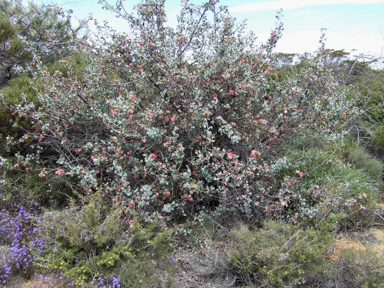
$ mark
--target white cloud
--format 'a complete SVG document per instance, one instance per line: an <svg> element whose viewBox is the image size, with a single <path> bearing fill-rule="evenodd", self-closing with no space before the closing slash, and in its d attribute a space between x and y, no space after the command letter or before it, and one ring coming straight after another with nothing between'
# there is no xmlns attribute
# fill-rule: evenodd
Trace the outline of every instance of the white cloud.
<svg viewBox="0 0 384 288"><path fill-rule="evenodd" d="M333 32L326 32L326 38L325 47L331 49L343 49L347 52L351 52L354 55L358 55L362 53L368 55L373 55L377 57L383 57L384 41L383 37L378 33L359 35L352 31L347 33ZM275 51L289 53L294 53L315 52L320 46L319 41L321 33L315 30L303 30L285 34L278 42ZM352 52L355 48L357 51ZM260 39L264 41L264 38Z"/></svg>
<svg viewBox="0 0 384 288"><path fill-rule="evenodd" d="M324 5L347 4L371 4L384 3L384 0L277 0L279 1L267 2L262 2L243 5L229 8L229 12L251 12L265 10L276 10L280 9L289 10L295 9L308 6L319 5Z"/></svg>

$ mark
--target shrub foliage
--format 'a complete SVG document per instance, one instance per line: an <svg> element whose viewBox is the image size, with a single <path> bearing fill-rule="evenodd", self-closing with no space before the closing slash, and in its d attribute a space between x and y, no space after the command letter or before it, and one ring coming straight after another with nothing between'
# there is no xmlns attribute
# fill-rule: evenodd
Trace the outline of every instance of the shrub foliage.
<svg viewBox="0 0 384 288"><path fill-rule="evenodd" d="M353 112L352 103L346 100L346 92L338 88L331 71L322 64L321 56L308 60L308 67L291 79L281 82L270 76L272 70L271 51L280 37L283 27L279 20L267 43L257 48L255 35L245 33L245 24L237 24L224 7L220 7L213 1L197 6L185 2L180 13L177 28L167 27L163 1L147 0L136 6L136 14L125 13L121 7L106 7L114 10L130 24L131 32L127 34L111 34L111 40L100 45L100 54L91 58L87 71L79 76L68 67L66 78L59 72L51 74L40 65L38 76L47 84L37 98L42 105L38 110L34 104L16 107L16 114L30 118L37 131L29 131L20 139L8 139L9 144L33 140L33 152L19 156L17 164L27 168L32 161L42 165L41 178L48 173L64 174L77 177L76 188L89 196L99 190L115 198L128 209L137 211L146 220L168 217L183 217L206 211L212 206L217 213L230 210L248 217L261 215L275 197L272 192L276 187L270 176L286 162L283 156L286 143L299 135L312 135L317 138L334 138L341 134L341 123Z"/></svg>

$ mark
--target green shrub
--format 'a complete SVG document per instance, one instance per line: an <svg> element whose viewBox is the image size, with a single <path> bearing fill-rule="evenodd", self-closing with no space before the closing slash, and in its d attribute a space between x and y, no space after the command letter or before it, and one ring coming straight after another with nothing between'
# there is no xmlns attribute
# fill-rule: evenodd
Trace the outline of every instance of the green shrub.
<svg viewBox="0 0 384 288"><path fill-rule="evenodd" d="M283 168L276 177L285 177L285 183L281 187L278 195L280 203L272 213L282 215L282 220L295 222L300 220L315 226L322 225L326 223L334 225L334 228L359 228L363 225L367 225L372 220L371 217L367 217L369 209L374 209L378 196L378 185L362 170L357 170L344 163L340 158L343 158L336 153L329 151L323 151L316 149L312 149L305 151L292 151L289 155L287 168ZM285 205L280 205L282 201Z"/></svg>
<svg viewBox="0 0 384 288"><path fill-rule="evenodd" d="M245 226L231 230L230 234L232 238L233 247L230 253L231 254L232 264L240 280L245 284L258 287L295 287L301 285L319 285L324 274L324 269L326 266L326 261L324 255L331 247L333 238L330 234L324 231L312 230L304 230L298 226L290 224L283 224L270 220L263 223L263 227L259 229L250 229Z"/></svg>
<svg viewBox="0 0 384 288"><path fill-rule="evenodd" d="M11 147L6 148L6 137L9 136L13 138L18 139L24 135L26 130L33 131L33 128L28 118L19 115L12 110L12 106L17 105L21 105L32 102L38 106L37 91L42 88L38 81L32 79L25 74L24 74L19 77L9 81L7 86L0 90L1 101L0 106L0 155L2 156L12 154L10 150ZM30 143L17 143L12 149L13 153L26 150Z"/></svg>
<svg viewBox="0 0 384 288"><path fill-rule="evenodd" d="M22 75L9 81L5 87L0 90L1 95L2 94L5 105L14 105L28 103L32 102L36 105L40 104L39 103L37 97L37 91L42 90L42 83L35 79L30 78L27 74L22 74Z"/></svg>
<svg viewBox="0 0 384 288"><path fill-rule="evenodd" d="M304 137L306 136L300 137L299 135L298 139L296 139L294 140L293 149L306 150L308 150L312 148L322 149L325 148L327 142L322 139L309 137Z"/></svg>
<svg viewBox="0 0 384 288"><path fill-rule="evenodd" d="M56 61L52 63L47 63L46 67L51 76L52 75L56 74L54 73L59 73L64 77L68 77L68 71L72 72L70 73L75 73L76 75L81 77L82 74L85 73L89 63L88 56L89 58L90 54L83 52L74 52L70 57L66 57L63 61L62 59Z"/></svg>
<svg viewBox="0 0 384 288"><path fill-rule="evenodd" d="M367 250L343 249L337 252L338 256L336 262L329 262L327 269L327 280L322 287L358 288L363 287L383 287L384 275L384 263L382 258L372 251Z"/></svg>
<svg viewBox="0 0 384 288"><path fill-rule="evenodd" d="M371 157L368 153L365 152L364 148L360 147L357 148L357 149L351 152L348 156L348 162L351 164L355 165L356 168L364 170L371 178L377 181L380 181L383 171L383 165L380 161L376 159Z"/></svg>
<svg viewBox="0 0 384 288"><path fill-rule="evenodd" d="M69 202L71 198L79 196L72 188L71 182L75 182L70 177L63 175L59 175L52 173L42 177L41 170L37 165L22 165L20 161L18 165L14 158L7 157L9 158L1 158L0 161L6 167L0 167L0 172L2 175L0 190L3 199L10 205L30 207L35 201L40 207L45 207L55 209L65 207ZM7 165L12 165L15 169L6 169Z"/></svg>
<svg viewBox="0 0 384 288"><path fill-rule="evenodd" d="M46 239L55 246L36 263L44 263L43 267L53 267L62 271L69 279L73 279L76 285L88 285L92 279L105 276L119 275L122 286L143 287L160 287L165 283L171 281L165 271L171 268L170 259L171 240L170 236L171 230L162 231L158 226L151 224L141 225L137 218L125 218L122 208L111 208L101 194L97 193L89 199L83 207L77 207L73 205L61 211L45 212L39 225L46 230ZM163 273L158 273L159 267L163 268Z"/></svg>
<svg viewBox="0 0 384 288"><path fill-rule="evenodd" d="M384 124L379 124L373 131L373 135L372 140L374 147L374 149L378 151L380 155L383 155L384 147Z"/></svg>

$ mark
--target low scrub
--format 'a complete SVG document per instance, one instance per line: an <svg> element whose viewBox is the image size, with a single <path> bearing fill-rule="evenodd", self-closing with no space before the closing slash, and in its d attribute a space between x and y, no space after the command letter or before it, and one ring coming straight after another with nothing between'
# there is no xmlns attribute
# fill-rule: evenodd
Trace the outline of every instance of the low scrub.
<svg viewBox="0 0 384 288"><path fill-rule="evenodd" d="M332 243L333 237L328 233L324 231L312 230L306 230L291 224L282 224L275 221L265 221L261 229L251 229L246 226L242 226L238 229L232 230L230 234L232 238L233 244L230 254L231 260L239 281L247 285L254 285L258 287L295 287L299 285L320 285L326 265L325 255L332 247Z"/></svg>
<svg viewBox="0 0 384 288"><path fill-rule="evenodd" d="M356 168L364 170L371 178L379 182L383 173L383 165L380 161L375 158L371 157L368 153L366 153L363 147L358 147L358 148L350 152L348 156L348 162L351 164L355 165Z"/></svg>
<svg viewBox="0 0 384 288"><path fill-rule="evenodd" d="M278 196L280 197L280 211L275 208L276 212L284 216L280 217L286 222L304 222L315 227L320 227L327 223L331 225L330 229L345 229L360 228L369 224L372 219L369 215L375 207L379 195L378 184L363 170L358 170L343 161L342 156L334 152L315 149L308 150L293 150L288 159L289 165L280 172L277 176L282 175L286 175L284 185L281 186ZM282 201L285 206L281 205Z"/></svg>
<svg viewBox="0 0 384 288"><path fill-rule="evenodd" d="M82 208L72 205L67 209L60 211L45 212L39 226L46 231L45 238L54 246L37 262L44 263L44 267L57 269L64 272L65 276L74 281L75 285L86 285L91 282L102 287L118 287L116 283L126 286L139 287L161 287L172 280L165 272L170 266L171 230L163 230L158 226L152 224L142 225L137 218L126 218L122 209L108 207L101 195L95 194ZM163 273L157 273L160 269Z"/></svg>

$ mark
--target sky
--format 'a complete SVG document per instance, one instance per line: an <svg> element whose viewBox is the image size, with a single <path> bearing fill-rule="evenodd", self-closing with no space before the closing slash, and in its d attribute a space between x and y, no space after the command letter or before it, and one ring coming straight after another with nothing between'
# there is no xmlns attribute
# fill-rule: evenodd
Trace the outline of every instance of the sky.
<svg viewBox="0 0 384 288"><path fill-rule="evenodd" d="M283 18L284 28L283 37L279 40L275 52L294 53L315 52L319 47L319 42L322 28L326 28L326 48L349 52L353 55L371 55L377 57L384 57L384 0L221 0L218 4L228 6L231 15L240 21L247 20L248 29L254 31L261 43L266 41L275 25L277 11L283 9ZM89 14L101 21L107 20L110 25L118 31L124 31L127 26L123 20L117 18L111 13L102 9L97 0L58 0L53 2L66 9L74 9L74 18L85 19ZM181 0L166 0L165 6L168 17L169 25L176 26L176 16L181 6ZM127 0L125 5L127 10L131 10L134 5L139 3L139 0ZM203 0L189 0L195 4L201 4ZM35 0L35 2L49 4L47 0ZM114 0L109 3L116 3Z"/></svg>

